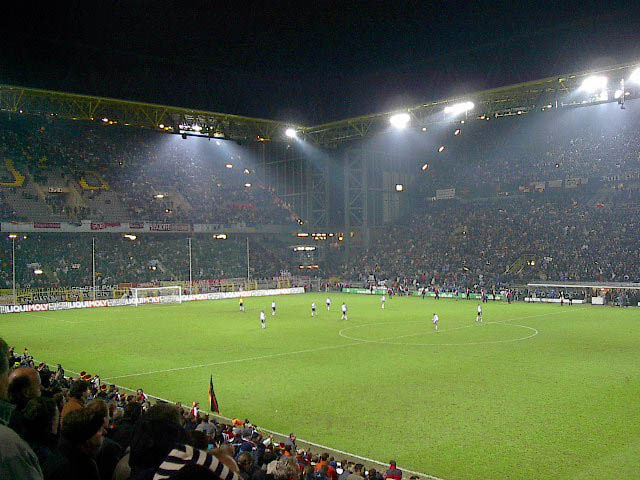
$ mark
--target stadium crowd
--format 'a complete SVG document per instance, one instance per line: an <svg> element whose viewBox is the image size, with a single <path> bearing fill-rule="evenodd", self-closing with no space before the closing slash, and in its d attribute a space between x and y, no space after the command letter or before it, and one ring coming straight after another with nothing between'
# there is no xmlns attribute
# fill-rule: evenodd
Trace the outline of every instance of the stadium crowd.
<svg viewBox="0 0 640 480"><path fill-rule="evenodd" d="M119 234L99 234L95 239L96 285L114 285L120 283L140 283L158 281L189 281L189 268L188 236L180 234L138 234L136 240L130 240ZM92 285L92 236L79 234L56 234L49 233L24 235L15 240L16 256L16 282L21 288L64 287ZM192 277L193 281L230 278L247 278L247 254L246 237L230 238L226 240L214 240L210 234L192 235ZM250 239L249 260L252 277L256 279L273 277L290 267L289 254L285 241L269 236L255 236ZM5 238L5 247L0 252L0 288L12 288L12 240ZM40 274L34 274L35 269L42 270Z"/></svg>
<svg viewBox="0 0 640 480"><path fill-rule="evenodd" d="M255 177L255 165L232 147L211 142L199 148L181 140L177 135L160 136L156 133L104 124L98 125L31 116L3 114L0 118L0 161L12 160L18 171L26 177L25 185L34 182L43 188L41 200L50 207L52 213L62 215L70 220L89 219L101 221L161 221L202 223L293 224L297 217L290 207ZM105 210L99 198L114 192L122 206L122 211ZM61 193L48 193L48 187L77 190L82 200L66 196L70 201L63 200ZM3 213L12 215L7 220L24 219L23 213L9 211L7 206L2 206ZM13 182L15 177L3 167L0 181ZM114 199L110 196L104 203L113 205ZM22 187L12 187L13 192L20 193ZM155 198L159 193L165 198Z"/></svg>
<svg viewBox="0 0 640 480"><path fill-rule="evenodd" d="M393 235L380 235L369 249L351 263L344 265L347 278L367 278L371 274L381 279L402 279L406 284L437 285L447 288L501 287L536 280L623 282L640 281L640 253L637 248L637 232L640 226L640 209L626 191L595 201L591 195L575 195L571 198L546 195L513 197L486 202L468 202L452 200L435 202L421 214L410 217L406 225L395 227ZM535 261L506 274L507 268L527 254Z"/></svg>
<svg viewBox="0 0 640 480"><path fill-rule="evenodd" d="M27 349L19 354L0 337L0 467L0 478L28 480L119 480L166 479L279 480L402 480L403 473L392 460L387 471L366 470L364 465L347 460L338 461L327 452L314 452L299 447L294 433L280 443L247 420L235 419L227 425L200 411L200 405L195 401L190 408L166 403L153 404L143 390L128 394L101 381L100 377L82 372L75 378L66 376L61 364L53 372L44 362L36 366Z"/></svg>
<svg viewBox="0 0 640 480"><path fill-rule="evenodd" d="M489 121L467 122L433 134L435 144L446 146L442 153L432 153L428 170L419 183L425 193L434 196L436 189L457 188L463 190L491 192L503 191L536 182L582 178L592 182L611 176L619 176L622 181L627 176L640 174L640 137L637 126L640 122L640 110L636 107L621 111L615 103L593 107L573 109L557 112L537 112L512 118L493 118ZM460 128L459 135L453 135L454 129Z"/></svg>
<svg viewBox="0 0 640 480"><path fill-rule="evenodd" d="M447 148L415 182L414 202L393 228L393 234L375 236L369 250L353 248L347 260L340 249L327 248L316 274L348 281L365 280L372 275L407 285L429 285L441 288L499 288L532 280L589 280L615 282L639 281L640 261L635 236L640 220L636 199L640 185L640 113L636 107L621 111L615 104L464 123L458 136L449 131L434 134ZM25 181L46 186L50 179L64 178L64 187L84 181L95 190L78 190L89 206L65 206L52 194L43 199L52 212L72 218L108 219L111 210L95 207L100 196L117 195L107 202L118 202L127 219L179 222L293 224L296 216L285 203L255 179L254 166L228 145L185 141L175 136L103 124L71 123L64 120L4 114L0 118L0 157L13 160L18 170L29 174ZM95 237L98 284L187 280L186 236L141 236L133 242L102 234ZM90 236L52 234L17 240L17 283L22 287L91 285ZM193 238L193 275L196 280L246 276L246 256L242 237L220 243L204 235ZM298 267L283 240L264 235L252 243L251 275L269 279L282 270ZM34 191L5 186L0 191L0 214L11 220L28 220L28 212L16 211L7 199L13 194L34 202L40 198ZM0 287L11 285L11 253L7 247L0 252ZM432 201L437 189L456 187L456 199ZM11 182L15 179L8 169L1 169L0 181ZM534 261L516 266L525 255ZM104 178L111 190L99 189ZM44 272L35 276L36 267ZM546 183L531 187L531 182Z"/></svg>

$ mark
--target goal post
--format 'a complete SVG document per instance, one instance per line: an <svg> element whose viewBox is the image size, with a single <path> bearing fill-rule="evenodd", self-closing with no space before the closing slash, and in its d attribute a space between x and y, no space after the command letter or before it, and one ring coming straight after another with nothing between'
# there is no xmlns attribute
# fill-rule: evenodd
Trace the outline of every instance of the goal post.
<svg viewBox="0 0 640 480"><path fill-rule="evenodd" d="M143 304L163 304L182 303L182 286L163 286L160 287L131 288L132 300L134 300L134 305L137 306Z"/></svg>

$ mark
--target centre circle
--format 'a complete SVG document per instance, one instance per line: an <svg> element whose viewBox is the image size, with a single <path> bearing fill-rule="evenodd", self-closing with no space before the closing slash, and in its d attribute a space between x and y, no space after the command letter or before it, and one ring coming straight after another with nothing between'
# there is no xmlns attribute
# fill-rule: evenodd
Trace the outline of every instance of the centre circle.
<svg viewBox="0 0 640 480"><path fill-rule="evenodd" d="M400 323L404 324L417 323L424 325L425 321L418 321L394 322L379 322L363 324L345 328L339 331L339 335L344 338L365 343L369 343L402 346L460 346L490 344L508 343L527 340L539 334L538 329L528 326L503 322L488 322L480 324L476 323L449 328L450 329L443 328L437 333L433 330L396 336L379 340L362 338L348 335L344 332L371 326L377 326L395 324ZM451 343L443 342L412 343L393 341L404 338L431 335L445 335L452 331L470 328L482 328L488 325L498 325L506 327L512 327L530 331L525 335L515 338L497 340L460 342Z"/></svg>

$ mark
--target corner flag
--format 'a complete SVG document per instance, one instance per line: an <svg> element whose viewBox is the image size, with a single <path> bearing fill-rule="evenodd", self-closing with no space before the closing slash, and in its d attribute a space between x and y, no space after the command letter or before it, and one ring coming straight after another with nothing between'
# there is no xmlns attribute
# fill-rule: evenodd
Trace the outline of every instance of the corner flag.
<svg viewBox="0 0 640 480"><path fill-rule="evenodd" d="M210 378L209 394L210 410L211 412L215 412L219 414L219 408L215 393L212 378L212 374Z"/></svg>

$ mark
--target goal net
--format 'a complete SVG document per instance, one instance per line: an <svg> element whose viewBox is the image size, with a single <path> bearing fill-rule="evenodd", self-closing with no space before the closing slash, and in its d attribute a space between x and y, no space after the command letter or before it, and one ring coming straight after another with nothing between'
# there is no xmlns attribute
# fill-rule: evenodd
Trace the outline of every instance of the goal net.
<svg viewBox="0 0 640 480"><path fill-rule="evenodd" d="M149 304L161 304L182 303L182 286L165 286L162 287L131 288L132 299L134 300L134 305Z"/></svg>

